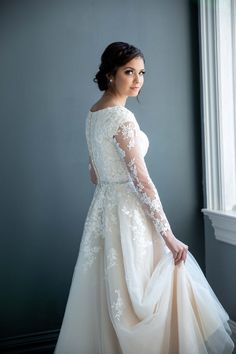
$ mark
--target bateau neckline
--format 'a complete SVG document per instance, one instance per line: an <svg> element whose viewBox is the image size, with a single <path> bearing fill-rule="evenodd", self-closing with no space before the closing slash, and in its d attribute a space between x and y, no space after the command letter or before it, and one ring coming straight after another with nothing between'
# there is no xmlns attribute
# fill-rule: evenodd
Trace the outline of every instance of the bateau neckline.
<svg viewBox="0 0 236 354"><path fill-rule="evenodd" d="M111 109L121 107L127 109L125 106L119 105L114 106L106 107L96 111L93 111L89 110L89 113L93 113L94 114L95 113L109 109Z"/></svg>

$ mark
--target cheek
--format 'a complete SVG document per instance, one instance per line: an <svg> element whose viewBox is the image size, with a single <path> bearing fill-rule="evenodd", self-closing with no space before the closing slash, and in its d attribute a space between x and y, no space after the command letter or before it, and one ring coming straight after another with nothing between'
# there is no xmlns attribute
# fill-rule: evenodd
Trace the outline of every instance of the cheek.
<svg viewBox="0 0 236 354"><path fill-rule="evenodd" d="M123 86L127 85L127 82L128 84L130 80L129 77L125 76L121 77L120 77L117 83L118 83L119 86Z"/></svg>
<svg viewBox="0 0 236 354"><path fill-rule="evenodd" d="M120 80L120 85L126 87L124 86L129 86L132 82L132 77L130 76L126 76L121 79L123 80Z"/></svg>

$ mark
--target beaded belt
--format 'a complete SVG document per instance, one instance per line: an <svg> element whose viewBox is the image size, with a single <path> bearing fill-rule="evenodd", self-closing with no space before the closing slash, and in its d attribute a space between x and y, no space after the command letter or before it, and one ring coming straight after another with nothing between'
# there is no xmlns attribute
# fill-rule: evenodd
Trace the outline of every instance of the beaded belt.
<svg viewBox="0 0 236 354"><path fill-rule="evenodd" d="M132 181L128 180L124 180L126 181L98 181L97 185L101 186L104 185L108 185L119 184L117 185L121 184L125 184L132 183Z"/></svg>

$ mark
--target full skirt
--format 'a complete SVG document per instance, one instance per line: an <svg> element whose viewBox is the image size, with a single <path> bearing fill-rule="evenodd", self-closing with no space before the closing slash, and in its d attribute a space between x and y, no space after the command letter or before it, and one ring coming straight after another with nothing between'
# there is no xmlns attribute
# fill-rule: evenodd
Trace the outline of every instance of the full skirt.
<svg viewBox="0 0 236 354"><path fill-rule="evenodd" d="M114 185L97 185L85 223L78 258L75 266L63 320L54 354L231 354L234 347L228 322L229 318L206 279L193 255L189 251L185 262L175 266L172 254L166 246L162 238L155 229L151 221L144 211L131 185L127 183Z"/></svg>

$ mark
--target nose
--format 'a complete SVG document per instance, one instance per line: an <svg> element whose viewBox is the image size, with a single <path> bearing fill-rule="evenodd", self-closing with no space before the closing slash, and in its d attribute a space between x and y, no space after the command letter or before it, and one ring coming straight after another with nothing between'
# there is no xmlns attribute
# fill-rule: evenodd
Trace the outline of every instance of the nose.
<svg viewBox="0 0 236 354"><path fill-rule="evenodd" d="M139 83L140 79L139 75L137 74L135 74L134 78L134 82L137 83Z"/></svg>

